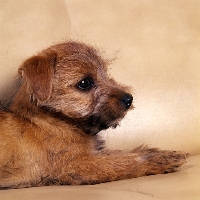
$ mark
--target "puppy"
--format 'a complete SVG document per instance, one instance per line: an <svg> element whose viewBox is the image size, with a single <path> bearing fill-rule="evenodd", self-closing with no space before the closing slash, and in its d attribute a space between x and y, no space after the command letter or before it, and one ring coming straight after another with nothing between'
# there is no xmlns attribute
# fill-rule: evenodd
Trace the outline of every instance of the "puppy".
<svg viewBox="0 0 200 200"><path fill-rule="evenodd" d="M132 103L133 98L127 87L120 85L107 75L107 63L95 49L82 43L72 42L68 42L55 45L26 60L19 69L19 74L21 78L20 86L7 112L0 110L0 189L13 188L19 188L35 186L56 185L94 184L155 174L173 172L178 170L181 165L185 162L186 157L186 153L171 151L166 151L144 147L139 147L131 151L109 151L104 146L104 142L99 139L96 134L101 131L111 127L115 128L119 122L125 115L129 109L133 108Z"/></svg>

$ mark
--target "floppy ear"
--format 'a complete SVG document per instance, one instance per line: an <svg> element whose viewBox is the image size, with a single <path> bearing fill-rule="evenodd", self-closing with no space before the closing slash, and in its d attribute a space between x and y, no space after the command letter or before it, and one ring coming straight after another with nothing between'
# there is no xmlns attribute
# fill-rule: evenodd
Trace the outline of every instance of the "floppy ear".
<svg viewBox="0 0 200 200"><path fill-rule="evenodd" d="M55 52L51 51L46 51L38 55L32 57L26 60L19 69L19 72L25 80L27 84L27 89L30 94L35 100L36 98L38 103L42 103L46 101L50 98L52 87L52 79L54 72L54 66L55 68L57 54Z"/></svg>

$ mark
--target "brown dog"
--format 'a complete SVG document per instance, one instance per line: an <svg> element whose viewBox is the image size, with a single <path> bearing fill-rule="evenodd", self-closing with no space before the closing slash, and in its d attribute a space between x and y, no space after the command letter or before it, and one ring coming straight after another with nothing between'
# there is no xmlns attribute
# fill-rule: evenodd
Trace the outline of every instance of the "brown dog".
<svg viewBox="0 0 200 200"><path fill-rule="evenodd" d="M99 131L112 127L116 127L131 106L132 102L132 97L129 93L127 88L118 84L106 74L106 63L95 49L82 43L70 42L53 46L30 58L23 63L19 70L21 78L21 84L8 111L0 111L0 189L48 185L79 184L93 184L154 174L172 172L176 171L185 161L186 153L171 151L165 151L143 147L139 147L132 151L109 151L104 148L104 143L96 135Z"/></svg>

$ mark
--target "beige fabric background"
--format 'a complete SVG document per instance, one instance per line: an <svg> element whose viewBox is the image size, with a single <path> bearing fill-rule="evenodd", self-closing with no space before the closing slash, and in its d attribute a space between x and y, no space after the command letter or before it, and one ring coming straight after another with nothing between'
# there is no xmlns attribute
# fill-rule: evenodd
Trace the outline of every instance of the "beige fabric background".
<svg viewBox="0 0 200 200"><path fill-rule="evenodd" d="M196 156L190 157L188 163L180 173L154 176L103 184L94 186L72 187L57 187L37 188L7 191L0 191L0 199L49 199L74 199L168 199L200 199L200 121L200 40L200 0L189 1L185 0L103 0L99 1L85 0L14 0L0 0L0 51L1 55L0 62L0 99L5 100L10 96L15 85L15 75L21 62L38 51L53 44L71 39L80 40L98 47L107 58L118 57L109 67L109 71L118 81L133 87L135 110L130 112L117 129L104 132L100 134L107 139L107 143L110 148L129 149L144 144L165 149L184 150Z"/></svg>

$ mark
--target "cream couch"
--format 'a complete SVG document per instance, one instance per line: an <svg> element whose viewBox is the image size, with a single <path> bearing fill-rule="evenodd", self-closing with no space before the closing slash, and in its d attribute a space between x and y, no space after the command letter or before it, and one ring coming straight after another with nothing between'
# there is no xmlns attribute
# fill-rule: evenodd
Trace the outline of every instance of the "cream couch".
<svg viewBox="0 0 200 200"><path fill-rule="evenodd" d="M115 130L109 130L100 134L107 140L107 145L111 148L130 149L143 144L164 149L183 150L191 154L186 165L178 173L152 176L90 186L71 186L47 187L0 191L0 200L6 200L13 199L17 200L48 199L123 199L127 200L132 199L160 199L191 200L200 199L200 103L200 38L199 34L200 28L199 24L200 18L200 1L175 0L137 0L133 1L111 0L94 1L90 0L83 1L79 0L15 0L0 0L0 20L1 24L0 39L1 43L0 74L0 100L6 100L11 95L6 91L12 91L17 68L23 60L38 51L50 45L71 39L83 41L99 47L103 54L109 58L118 57L109 68L111 74L120 82L130 85L134 88L134 100L135 110L130 112L122 122L120 127Z"/></svg>

